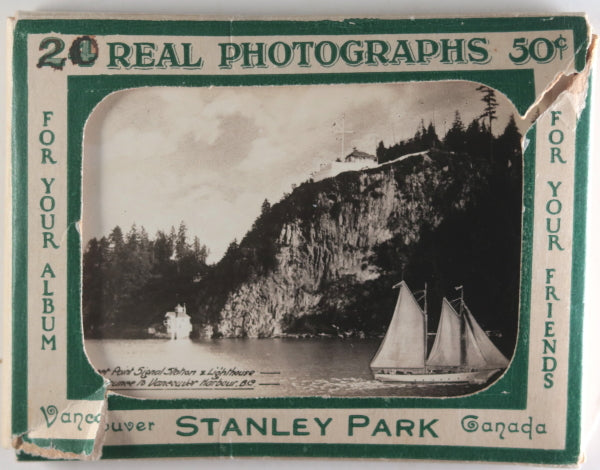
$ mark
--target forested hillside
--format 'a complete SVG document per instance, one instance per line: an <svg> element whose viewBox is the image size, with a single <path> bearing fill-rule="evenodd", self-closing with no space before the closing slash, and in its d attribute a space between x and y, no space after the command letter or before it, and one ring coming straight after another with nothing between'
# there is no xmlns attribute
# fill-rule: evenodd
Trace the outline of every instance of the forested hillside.
<svg viewBox="0 0 600 470"><path fill-rule="evenodd" d="M433 124L419 123L414 137L387 147L381 142L377 149L378 166L367 170L347 172L317 182L305 181L274 205L265 200L260 215L241 240L232 242L222 259L211 265L206 264L208 250L197 238L190 242L184 224L168 233L159 231L152 239L143 228L134 227L125 235L117 226L109 236L89 241L83 259L83 306L85 333L90 337L146 336L148 327L160 327L164 313L178 302L185 302L198 336L229 337L270 337L280 335L311 335L366 336L383 334L388 324L398 292L391 287L403 278L413 290L421 289L427 281L431 332L436 328L442 296L455 296L455 286L463 285L467 304L484 328L502 333L504 351L510 354L514 345L518 312L522 201L522 172L521 137L513 119L497 136L490 132L496 116L488 112L464 126L458 112L448 132L440 138Z"/></svg>

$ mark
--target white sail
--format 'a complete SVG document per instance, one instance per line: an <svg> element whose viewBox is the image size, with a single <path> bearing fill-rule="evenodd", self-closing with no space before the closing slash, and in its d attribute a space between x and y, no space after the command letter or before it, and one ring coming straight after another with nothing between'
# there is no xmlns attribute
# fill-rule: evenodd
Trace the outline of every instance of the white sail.
<svg viewBox="0 0 600 470"><path fill-rule="evenodd" d="M473 343L477 346L478 353L483 359L485 366L491 368L503 368L507 367L509 361L496 347L476 321L466 305L464 305L465 319L468 329L471 333L473 339Z"/></svg>
<svg viewBox="0 0 600 470"><path fill-rule="evenodd" d="M427 366L448 367L463 367L475 369L485 369L504 368L508 365L508 361L503 354L499 351L476 321L465 304L462 304L461 314L457 313L448 300L444 298L437 334L432 350L427 361Z"/></svg>
<svg viewBox="0 0 600 470"><path fill-rule="evenodd" d="M463 317L462 319L465 324L464 327L465 355L463 365L464 367L482 369L491 368L483 354L470 324L466 320L466 312L463 311Z"/></svg>
<svg viewBox="0 0 600 470"><path fill-rule="evenodd" d="M398 300L394 313L386 334L371 364L371 369L404 368L424 368L425 364L426 350L425 340L426 334L426 316L406 284L403 280L400 285Z"/></svg>
<svg viewBox="0 0 600 470"><path fill-rule="evenodd" d="M433 346L427 362L427 366L440 366L444 367L461 365L461 318L446 298L444 298L442 304L441 314L437 332Z"/></svg>

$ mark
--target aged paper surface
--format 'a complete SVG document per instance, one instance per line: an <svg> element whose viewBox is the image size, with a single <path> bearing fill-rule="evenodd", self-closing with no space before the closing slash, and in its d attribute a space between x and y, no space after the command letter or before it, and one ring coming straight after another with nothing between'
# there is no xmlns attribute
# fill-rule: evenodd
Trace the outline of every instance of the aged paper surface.
<svg viewBox="0 0 600 470"><path fill-rule="evenodd" d="M593 43L583 16L464 19L322 19L250 20L120 17L40 17L24 15L14 23L12 155L13 246L12 354L27 363L12 370L12 442L22 455L86 459L148 456L179 455L318 455L456 459L490 460L574 464L579 456L583 258L589 109L586 103Z"/></svg>

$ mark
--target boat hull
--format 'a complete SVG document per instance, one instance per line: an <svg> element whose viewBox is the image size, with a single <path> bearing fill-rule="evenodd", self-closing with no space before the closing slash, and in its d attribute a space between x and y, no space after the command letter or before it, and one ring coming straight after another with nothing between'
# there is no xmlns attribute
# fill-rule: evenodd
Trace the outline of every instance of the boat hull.
<svg viewBox="0 0 600 470"><path fill-rule="evenodd" d="M490 370L466 371L462 371L438 373L409 374L403 373L374 373L375 379L385 382L403 383L412 384L484 384L496 373L502 369L488 369Z"/></svg>

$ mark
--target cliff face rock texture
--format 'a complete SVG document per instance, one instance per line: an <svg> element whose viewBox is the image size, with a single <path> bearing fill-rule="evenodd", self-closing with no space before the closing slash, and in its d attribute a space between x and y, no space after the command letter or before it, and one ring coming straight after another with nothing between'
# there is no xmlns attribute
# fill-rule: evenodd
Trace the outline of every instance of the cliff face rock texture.
<svg viewBox="0 0 600 470"><path fill-rule="evenodd" d="M444 221L463 213L475 203L487 184L486 167L464 156L431 150L431 151L369 169L344 173L321 181L304 183L273 207L263 208L263 213L241 243L230 249L216 269L222 279L229 268L233 271L227 286L211 287L209 278L197 311L211 312L195 322L211 324L214 334L225 337L270 337L288 333L374 334L386 329L386 315L391 315L395 293L388 288L402 277L419 277L414 260L424 235L434 233Z"/></svg>

